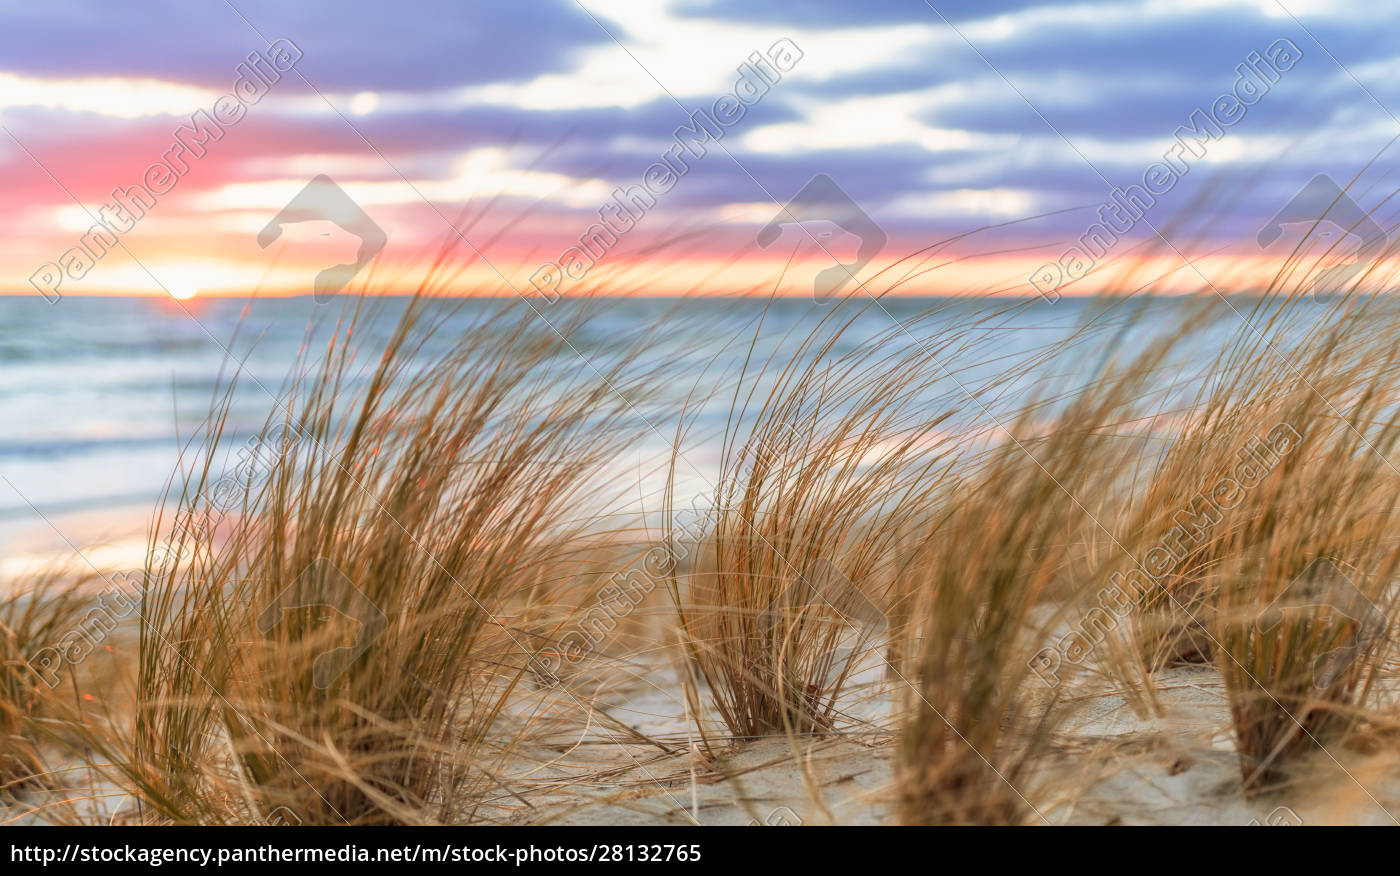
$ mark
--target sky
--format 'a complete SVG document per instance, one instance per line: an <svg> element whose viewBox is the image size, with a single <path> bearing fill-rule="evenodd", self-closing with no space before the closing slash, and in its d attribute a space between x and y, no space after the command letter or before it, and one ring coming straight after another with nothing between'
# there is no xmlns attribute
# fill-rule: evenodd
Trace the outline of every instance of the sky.
<svg viewBox="0 0 1400 876"><path fill-rule="evenodd" d="M1312 0L1089 0L1077 3L709 0L525 0L517 3L218 0L5 3L0 8L0 293L24 295L224 295L329 293L357 281L383 293L412 290L436 253L447 252L458 270L440 292L491 295L836 293L868 280L911 294L1086 294L1105 288L1124 259L1151 266L1161 289L1246 289L1310 227L1331 179L1365 212L1386 218L1400 102L1394 39L1400 5ZM1360 263L1388 243L1388 224L1343 223L1338 233Z"/></svg>

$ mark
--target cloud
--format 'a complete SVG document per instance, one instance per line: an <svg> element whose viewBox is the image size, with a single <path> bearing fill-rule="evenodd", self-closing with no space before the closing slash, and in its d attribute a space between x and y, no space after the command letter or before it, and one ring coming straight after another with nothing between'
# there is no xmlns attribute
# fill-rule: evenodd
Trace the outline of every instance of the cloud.
<svg viewBox="0 0 1400 876"><path fill-rule="evenodd" d="M570 69L575 51L609 40L571 0L532 0L528 11L514 4L464 4L442 0L399 0L390 4L371 0L285 3L274 0L240 0L235 5L159 0L101 4L72 0L47 0L43 3L9 4L0 19L0 55L7 70L45 76L137 76L226 88L236 64L266 41L287 38L307 52L300 69L318 88L337 90L410 89L525 79L547 72Z"/></svg>
<svg viewBox="0 0 1400 876"><path fill-rule="evenodd" d="M859 26L876 23L925 22L931 17L937 19L937 13L921 0L873 0L863 3L851 3L844 0L809 0L801 4L739 0L681 0L675 7L677 14L683 16L724 18L731 17L757 21L795 24L819 21L829 25ZM990 18L1034 8L1109 5L1114 0L1069 0L1065 2L1038 2L1034 0L931 0L932 6L953 22Z"/></svg>
<svg viewBox="0 0 1400 876"><path fill-rule="evenodd" d="M1203 198L1217 204L1215 234L1239 234L1319 171L1347 180L1400 130L1376 99L1400 113L1391 40L1400 8L1290 0L1307 32L1269 0L1126 0L933 2L958 31L922 2L718 0L641 4L620 0L545 0L519 5L244 0L234 4L267 39L290 38L306 53L297 65L320 93L290 76L211 148L158 209L149 234L174 242L183 223L241 241L258 217L316 173L329 173L357 197L423 237L445 229L421 194L447 213L500 197L488 224L530 215L511 235L549 250L551 235L567 240L615 186L635 183L664 152L689 114L730 90L748 54L790 37L804 52L797 66L689 170L629 247L682 226L745 222L786 201L817 173L826 173L902 241L927 239L1033 212L1099 204L1112 186L1139 181L1192 112L1232 89L1245 56L1285 36L1303 49L1304 59L1198 161L1149 216L1156 225ZM169 148L174 128L230 87L236 64L263 42L230 7L149 0L119 6L54 0L10 7L0 15L0 108L6 124L84 202L100 202L114 186L132 184ZM0 138L0 186L19 208L0 218L11 252L38 238L72 235L72 200L6 138ZM1037 225L1050 236L1082 232L1085 217L1068 213Z"/></svg>

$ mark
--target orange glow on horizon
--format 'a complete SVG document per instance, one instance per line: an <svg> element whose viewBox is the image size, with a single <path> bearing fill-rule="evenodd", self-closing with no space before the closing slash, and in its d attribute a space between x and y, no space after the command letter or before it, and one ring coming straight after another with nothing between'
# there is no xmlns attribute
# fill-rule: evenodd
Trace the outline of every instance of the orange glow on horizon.
<svg viewBox="0 0 1400 876"><path fill-rule="evenodd" d="M704 255L645 259L620 257L597 264L582 279L563 283L557 291L561 297L809 296L817 272L833 263L829 257L810 257L792 262L765 252L751 257ZM1167 253L1110 258L1077 280L1067 280L1056 291L1060 297L1091 297L1098 294L1127 294L1150 291L1157 294L1248 293L1266 289L1285 265L1283 257L1255 252L1216 251L1198 258ZM74 283L60 288L63 296L208 298L287 297L309 295L318 265L287 266L203 260L144 263L112 274L121 283ZM1029 297L1038 294L1029 279L1045 262L1042 253L1011 255L940 254L878 259L855 273L872 293L905 297ZM496 262L506 278L478 259L446 272L451 279L429 280L426 258L422 265L372 264L353 280L346 292L391 296L412 295L421 288L440 297L505 297L540 294L529 282L539 264L525 260L512 267ZM1292 283L1317 270L1313 259L1304 258L1292 270ZM1396 265L1384 259L1366 267L1372 278L1388 276ZM33 295L33 289L12 285L0 290L4 295ZM841 294L857 290L849 284Z"/></svg>

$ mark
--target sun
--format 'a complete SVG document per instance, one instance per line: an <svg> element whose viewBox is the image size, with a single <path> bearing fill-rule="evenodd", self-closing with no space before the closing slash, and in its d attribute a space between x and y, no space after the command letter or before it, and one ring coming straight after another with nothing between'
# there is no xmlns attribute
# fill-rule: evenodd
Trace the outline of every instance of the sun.
<svg viewBox="0 0 1400 876"><path fill-rule="evenodd" d="M164 293L174 300L183 301L210 294L218 285L218 278L228 272L224 264L206 260L193 260L152 264L145 273L148 279L154 281L154 289Z"/></svg>

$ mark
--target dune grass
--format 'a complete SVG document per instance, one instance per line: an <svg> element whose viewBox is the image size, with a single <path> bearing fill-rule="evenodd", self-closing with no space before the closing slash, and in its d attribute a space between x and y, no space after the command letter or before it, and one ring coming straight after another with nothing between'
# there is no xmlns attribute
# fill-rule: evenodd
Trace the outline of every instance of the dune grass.
<svg viewBox="0 0 1400 876"><path fill-rule="evenodd" d="M1130 551L1113 529L1136 468L1151 447L1128 427L1145 419L1142 402L1172 347L1174 333L1138 351L1118 353L1117 333L1110 335L1096 362L1073 373L1053 367L1061 358L1082 356L1088 341L1048 352L1047 365L1071 385L1044 384L1013 419L992 418L992 445L970 457L926 524L901 546L897 587L896 662L903 719L898 740L896 775L899 819L906 824L1021 824L1046 820L1050 797L1039 774L1065 712L1059 701L1098 644L1098 663L1112 665L1125 656L1101 635L1116 622L1094 594L1112 586L1111 572ZM1096 550L1106 542L1107 561Z"/></svg>
<svg viewBox="0 0 1400 876"><path fill-rule="evenodd" d="M377 359L358 371L353 319L338 331L324 356L308 358L259 438L263 470L241 473L236 505L222 516L214 498L228 486L215 475L227 406L217 410L196 471L172 505L176 536L147 565L139 687L141 703L128 770L152 817L184 822L291 820L331 824L417 823L490 819L479 803L500 784L495 771L525 722L501 720L533 657L520 613L538 600L538 586L590 526L582 485L615 458L630 407L647 396L645 372L618 373L631 354L622 346L596 358L611 360L610 372L579 373L564 336L540 327L518 309L493 311L436 355L421 352L435 330L414 303Z"/></svg>
<svg viewBox="0 0 1400 876"><path fill-rule="evenodd" d="M854 316L849 311L834 313L803 339L789 359L759 365L737 382L722 443L723 462L715 484L688 502L671 491L669 550L695 557L684 573L669 578L684 655L730 735L742 739L769 735L831 732L839 719L841 695L864 659L888 646L892 546L909 518L927 513L925 502L948 469L945 449L955 443L939 431L948 414L927 418L911 411L915 398L939 376L928 364L937 352L925 346L886 356L868 354L882 339L853 353L838 350Z"/></svg>
<svg viewBox="0 0 1400 876"><path fill-rule="evenodd" d="M46 680L37 667L45 666L45 651L74 632L89 604L81 592L90 579L74 582L52 573L28 580L0 599L0 793L8 793L44 780L46 771L40 750L46 734L36 725L48 717L68 712L65 704L57 697L73 695L71 690L56 694L52 682L61 681L56 671Z"/></svg>
<svg viewBox="0 0 1400 876"><path fill-rule="evenodd" d="M1263 788L1288 778L1288 763L1355 729L1373 693L1377 669L1388 660L1395 607L1393 587L1397 568L1395 452L1400 426L1395 405L1399 360L1392 343L1374 334L1394 309L1373 300L1352 302L1294 356L1289 377L1255 387L1251 395L1235 406L1245 422L1226 427L1238 432L1244 427L1266 437L1256 456L1265 472L1257 485L1244 489L1231 513L1232 524L1211 541L1211 575L1218 602L1214 628L1222 651L1217 661L1227 683L1246 788Z"/></svg>
<svg viewBox="0 0 1400 876"><path fill-rule="evenodd" d="M1023 824L1054 820L1066 769L1059 738L1077 694L1111 692L1146 717L1163 715L1155 681L1164 668L1186 661L1215 666L1224 682L1244 792L1274 790L1298 778L1296 766L1393 709L1392 657L1400 542L1395 531L1400 375L1396 307L1359 289L1328 307L1283 290L1311 277L1308 266L1290 260L1266 296L1223 304L1209 294L1177 307L1178 324L1154 326L1153 303L1090 302L1065 339L966 364L977 333L1024 302L950 321L946 302L888 331L860 334L880 303L850 298L767 361L754 361L758 335L724 396L681 398L654 336L612 338L579 308L546 327L531 309L501 305L445 339L451 313L415 300L381 343L370 304L353 301L323 346L306 346L257 436L234 435L229 424L238 382L226 381L155 522L141 588L131 702L88 713L35 683L37 655L79 624L91 600L56 578L0 603L0 787L16 790L51 772L40 737L63 743L137 801L132 816L146 823L416 824L530 820L522 769L539 739L618 730L604 741L676 751L617 720L583 688L625 661L651 666L679 654L678 695L710 758L764 736L833 736L864 724L849 709L854 689L891 703L894 817L906 824ZM641 515L612 514L641 488L617 462L677 415L658 537ZM687 451L689 403L726 406L717 472L702 473ZM670 597L663 616L647 598L654 589ZM642 576L643 588L617 589L619 577ZM1126 292L1139 280L1128 270L1114 281Z"/></svg>

